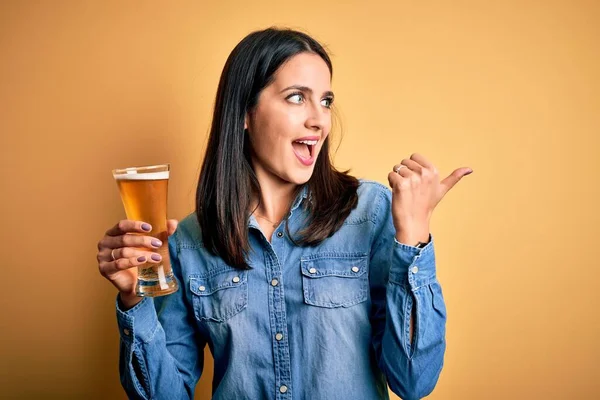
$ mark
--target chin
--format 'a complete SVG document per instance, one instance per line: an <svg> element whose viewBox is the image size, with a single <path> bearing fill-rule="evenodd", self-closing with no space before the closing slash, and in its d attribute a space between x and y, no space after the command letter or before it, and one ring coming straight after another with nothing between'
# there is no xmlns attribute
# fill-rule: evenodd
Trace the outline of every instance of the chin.
<svg viewBox="0 0 600 400"><path fill-rule="evenodd" d="M296 185L302 185L308 182L312 176L314 169L313 167L312 169L304 171L299 171L288 175L288 181Z"/></svg>

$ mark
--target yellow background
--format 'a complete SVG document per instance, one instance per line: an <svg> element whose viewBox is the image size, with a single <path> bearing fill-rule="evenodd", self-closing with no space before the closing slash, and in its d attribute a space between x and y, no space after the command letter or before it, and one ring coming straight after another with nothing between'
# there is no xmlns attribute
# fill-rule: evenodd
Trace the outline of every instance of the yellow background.
<svg viewBox="0 0 600 400"><path fill-rule="evenodd" d="M0 382L4 398L91 399L125 399L118 380L118 337L114 311L115 289L97 273L96 244L106 230L124 216L111 168L168 162L172 165L169 213L179 219L193 210L195 188L220 71L230 50L250 31L277 24L306 30L329 47L334 61L334 87L344 136L335 161L340 168L351 168L355 175L384 182L393 165L414 152L423 153L445 174L464 165L475 169L450 192L435 212L432 231L437 241L438 272L448 307L447 353L444 370L431 399L588 399L600 397L598 263L600 142L600 3L596 1L296 1L177 2L125 1L8 1L0 4L0 114L2 190L2 291ZM207 362L196 398L209 399L213 362Z"/></svg>

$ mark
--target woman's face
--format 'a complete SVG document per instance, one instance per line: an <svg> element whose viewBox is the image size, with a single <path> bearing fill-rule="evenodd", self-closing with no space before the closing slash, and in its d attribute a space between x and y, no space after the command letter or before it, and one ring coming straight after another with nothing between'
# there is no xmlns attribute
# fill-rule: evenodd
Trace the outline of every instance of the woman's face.
<svg viewBox="0 0 600 400"><path fill-rule="evenodd" d="M260 93L257 105L245 118L252 150L252 163L259 180L268 179L284 183L302 184L307 182L311 177L317 157L331 128L331 107L333 100L331 89L331 77L327 65L320 56L310 53L300 53L283 64L275 74L273 82Z"/></svg>

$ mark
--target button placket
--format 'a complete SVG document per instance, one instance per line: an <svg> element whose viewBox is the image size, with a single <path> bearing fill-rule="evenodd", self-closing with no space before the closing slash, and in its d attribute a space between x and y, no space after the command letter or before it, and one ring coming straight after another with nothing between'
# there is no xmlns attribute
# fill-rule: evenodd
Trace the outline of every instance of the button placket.
<svg viewBox="0 0 600 400"><path fill-rule="evenodd" d="M282 277L282 267L279 261L278 255L275 251L275 248L281 246L285 247L285 242L281 241L276 245L275 243L269 244L268 250L265 253L265 264L267 271L267 283L269 290L269 307L271 332L273 332L271 338L274 354L275 369L278 375L277 385L275 388L276 399L288 399L292 395L291 380L291 371L289 347L289 342L285 340L287 333L286 310L283 281L281 281ZM286 251L283 247L281 251Z"/></svg>

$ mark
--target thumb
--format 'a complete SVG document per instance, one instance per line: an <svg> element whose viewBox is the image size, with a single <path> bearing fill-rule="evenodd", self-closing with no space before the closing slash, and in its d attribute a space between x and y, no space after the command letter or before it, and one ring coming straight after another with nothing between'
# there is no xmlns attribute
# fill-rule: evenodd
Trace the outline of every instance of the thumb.
<svg viewBox="0 0 600 400"><path fill-rule="evenodd" d="M167 230L168 236L171 236L175 231L178 225L178 221L175 219L170 219L168 220L167 221Z"/></svg>
<svg viewBox="0 0 600 400"><path fill-rule="evenodd" d="M440 182L443 188L443 194L447 193L450 189L456 185L463 177L472 173L474 171L470 168L466 167L462 167L455 170L447 177Z"/></svg>

